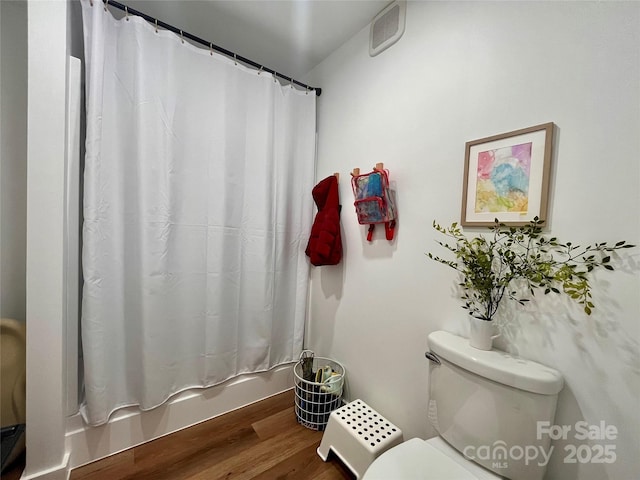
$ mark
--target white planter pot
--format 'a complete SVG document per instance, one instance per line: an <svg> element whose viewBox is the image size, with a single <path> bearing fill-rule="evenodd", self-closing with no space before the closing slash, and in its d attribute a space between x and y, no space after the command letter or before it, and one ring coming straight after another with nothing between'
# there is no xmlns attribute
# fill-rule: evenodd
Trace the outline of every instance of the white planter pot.
<svg viewBox="0 0 640 480"><path fill-rule="evenodd" d="M471 316L470 329L470 345L475 348L482 350L491 350L493 339L500 335L495 333L495 327L492 321L481 320Z"/></svg>

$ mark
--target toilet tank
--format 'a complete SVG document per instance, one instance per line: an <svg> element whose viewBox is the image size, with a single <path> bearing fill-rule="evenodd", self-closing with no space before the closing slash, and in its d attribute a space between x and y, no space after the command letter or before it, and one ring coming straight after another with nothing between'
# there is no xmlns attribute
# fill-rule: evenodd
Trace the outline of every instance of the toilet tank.
<svg viewBox="0 0 640 480"><path fill-rule="evenodd" d="M504 477L515 480L537 480L542 479L552 452L548 435L538 435L537 422L548 422L553 425L558 394L563 386L563 378L558 371L535 362L519 358L498 350L485 351L470 347L468 339L438 330L428 336L429 350L441 364L430 361L429 398L429 420L441 437L469 459Z"/></svg>

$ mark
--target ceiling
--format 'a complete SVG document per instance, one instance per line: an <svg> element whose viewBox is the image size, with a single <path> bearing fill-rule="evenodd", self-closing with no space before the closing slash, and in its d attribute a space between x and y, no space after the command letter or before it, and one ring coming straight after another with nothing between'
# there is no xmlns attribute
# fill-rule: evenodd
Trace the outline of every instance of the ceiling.
<svg viewBox="0 0 640 480"><path fill-rule="evenodd" d="M389 0L165 0L121 0L128 6L197 36L288 76L300 79L338 47L370 23L373 17L388 4Z"/></svg>

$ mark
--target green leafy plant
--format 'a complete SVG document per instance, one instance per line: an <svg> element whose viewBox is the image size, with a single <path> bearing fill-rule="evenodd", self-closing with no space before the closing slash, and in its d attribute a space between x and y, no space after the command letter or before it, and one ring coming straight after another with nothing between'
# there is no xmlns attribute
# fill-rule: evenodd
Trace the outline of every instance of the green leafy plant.
<svg viewBox="0 0 640 480"><path fill-rule="evenodd" d="M436 242L454 255L454 259L449 260L427 252L428 257L461 273L463 278L459 284L464 307L471 316L491 322L500 304L505 297L524 305L529 299L521 296L518 291L526 291L534 295L536 290L541 289L545 293L565 294L582 306L586 314L590 315L594 306L591 293L590 274L597 269L613 270L610 253L616 250L635 247L623 240L611 245L605 242L581 247L570 242L562 243L555 237L548 238L542 234L543 221L536 218L527 225L518 227L510 227L495 221L495 225L488 227L492 234L468 238L457 223L445 228L433 221L433 227L449 240Z"/></svg>

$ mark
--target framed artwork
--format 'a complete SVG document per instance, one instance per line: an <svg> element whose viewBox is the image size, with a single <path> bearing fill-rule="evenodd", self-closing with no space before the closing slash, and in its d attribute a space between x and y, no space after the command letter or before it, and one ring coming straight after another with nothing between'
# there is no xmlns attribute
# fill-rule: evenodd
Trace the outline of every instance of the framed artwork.
<svg viewBox="0 0 640 480"><path fill-rule="evenodd" d="M461 222L462 226L489 226L494 224L496 218L502 223L515 226L528 224L536 216L546 221L549 190L549 179L554 123L544 124L467 142L465 157Z"/></svg>

